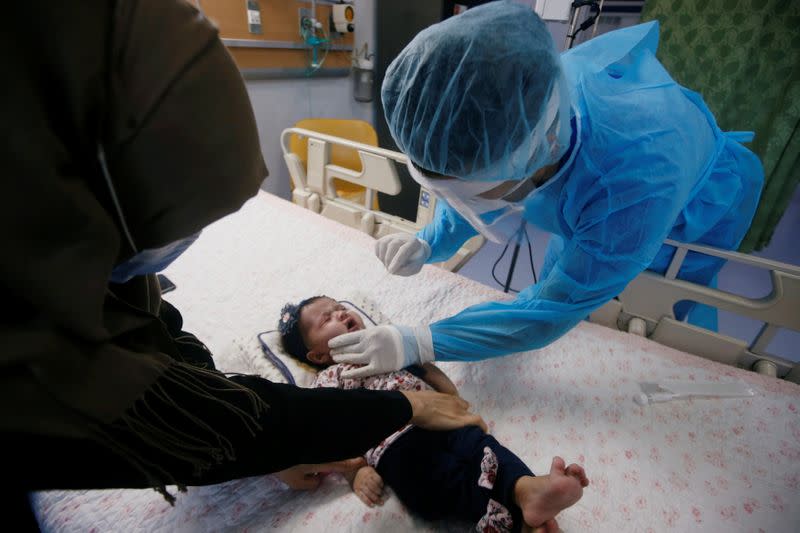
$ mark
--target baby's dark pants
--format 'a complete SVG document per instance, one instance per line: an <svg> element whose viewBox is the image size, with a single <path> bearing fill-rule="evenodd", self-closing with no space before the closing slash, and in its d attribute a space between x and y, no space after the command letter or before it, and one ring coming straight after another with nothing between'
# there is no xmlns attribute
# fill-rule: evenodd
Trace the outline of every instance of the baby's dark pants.
<svg viewBox="0 0 800 533"><path fill-rule="evenodd" d="M490 500L500 503L509 511L513 520L513 531L518 531L522 525L521 511L514 501L514 485L519 478L526 475L533 476L531 470L515 455L489 435L474 426L454 430L437 432L414 427L389 446L381 457L376 468L384 481L410 510L429 520L450 519L466 520L477 524L486 513ZM498 465L491 489L479 484L482 473L486 476L481 467L488 447L495 454Z"/></svg>

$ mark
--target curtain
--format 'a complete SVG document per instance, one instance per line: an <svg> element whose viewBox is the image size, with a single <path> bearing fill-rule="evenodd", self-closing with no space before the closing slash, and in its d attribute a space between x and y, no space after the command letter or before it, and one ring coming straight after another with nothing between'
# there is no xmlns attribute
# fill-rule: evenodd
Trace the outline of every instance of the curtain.
<svg viewBox="0 0 800 533"><path fill-rule="evenodd" d="M765 184L758 210L740 249L745 252L761 249L768 244L775 227L789 203L800 178L800 44L800 0L646 0L643 12L643 20L657 19L662 24L658 57L673 77L684 86L701 93L723 130L755 131L755 141L749 146L760 158L765 170Z"/></svg>

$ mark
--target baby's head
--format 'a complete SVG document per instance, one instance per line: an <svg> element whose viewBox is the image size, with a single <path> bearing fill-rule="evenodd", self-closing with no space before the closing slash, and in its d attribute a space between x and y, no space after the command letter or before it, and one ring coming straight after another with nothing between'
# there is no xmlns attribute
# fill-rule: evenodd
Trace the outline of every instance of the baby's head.
<svg viewBox="0 0 800 533"><path fill-rule="evenodd" d="M357 312L348 309L336 301L326 296L317 296L301 301L298 305L286 304L282 310L278 327L284 348L292 357L318 368L324 368L335 363L331 356L327 341L342 334L364 329L363 321Z"/></svg>

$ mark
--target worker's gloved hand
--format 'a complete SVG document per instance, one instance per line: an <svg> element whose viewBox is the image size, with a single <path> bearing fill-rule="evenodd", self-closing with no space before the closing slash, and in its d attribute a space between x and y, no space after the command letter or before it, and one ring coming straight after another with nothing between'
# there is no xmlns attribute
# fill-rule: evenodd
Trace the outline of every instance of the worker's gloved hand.
<svg viewBox="0 0 800 533"><path fill-rule="evenodd" d="M431 333L429 327L411 328L403 326L382 325L338 336L330 340L328 344L333 358L338 363L351 363L365 366L343 372L342 378L360 378L398 370L414 364L420 365L433 361L434 356Z"/></svg>
<svg viewBox="0 0 800 533"><path fill-rule="evenodd" d="M403 233L396 233L382 237L375 243L375 252L377 256L384 264L389 272L396 275L409 276L418 273L431 254L431 249L428 243L411 234Z"/></svg>

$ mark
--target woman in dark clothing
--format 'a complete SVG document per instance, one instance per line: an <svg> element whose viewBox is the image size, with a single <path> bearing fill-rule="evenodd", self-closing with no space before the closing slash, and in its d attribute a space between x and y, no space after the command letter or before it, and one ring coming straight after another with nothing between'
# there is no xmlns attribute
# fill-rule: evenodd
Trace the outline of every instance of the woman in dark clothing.
<svg viewBox="0 0 800 533"><path fill-rule="evenodd" d="M181 253L208 223L237 210L258 189L267 172L260 150L253 114L241 77L211 24L189 4L178 0L98 0L82 2L14 2L5 13L12 22L0 35L6 72L0 156L3 172L0 275L4 305L0 329L0 438L10 464L5 484L13 493L6 503L23 502L25 490L67 488L154 487L171 499L164 486L205 484L282 470L303 463L284 477L309 486L305 474L319 468L310 464L356 457L407 422L440 430L483 422L462 402L445 395L390 392L302 390L251 376L228 377L217 371L203 345L181 334L180 315L164 306L154 274ZM353 412L352 428L332 424L332 413ZM326 447L297 445L324 439Z"/></svg>

